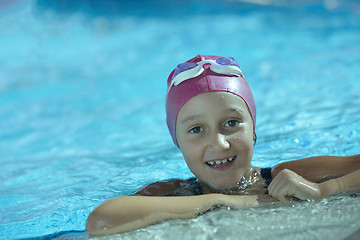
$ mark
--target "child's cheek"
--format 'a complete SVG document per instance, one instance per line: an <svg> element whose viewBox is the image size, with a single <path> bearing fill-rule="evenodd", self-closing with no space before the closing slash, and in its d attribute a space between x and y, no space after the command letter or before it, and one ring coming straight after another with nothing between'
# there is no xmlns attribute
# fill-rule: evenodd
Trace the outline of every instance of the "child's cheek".
<svg viewBox="0 0 360 240"><path fill-rule="evenodd" d="M193 159L199 158L200 154L201 156L200 151L201 147L198 146L197 141L193 140L191 141L186 141L182 143L181 151L182 151L184 157L187 162L189 161L189 162L193 161Z"/></svg>
<svg viewBox="0 0 360 240"><path fill-rule="evenodd" d="M228 139L229 142L235 145L235 147L244 147L249 148L247 147L252 146L252 142L253 138L252 135L247 132L243 131L245 132L238 132L238 133L231 136Z"/></svg>

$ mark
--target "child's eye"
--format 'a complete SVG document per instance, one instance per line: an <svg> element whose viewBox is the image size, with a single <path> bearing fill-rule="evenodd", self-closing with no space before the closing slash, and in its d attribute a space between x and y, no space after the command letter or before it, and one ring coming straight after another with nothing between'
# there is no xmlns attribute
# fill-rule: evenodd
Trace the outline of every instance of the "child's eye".
<svg viewBox="0 0 360 240"><path fill-rule="evenodd" d="M201 133L203 130L203 128L198 126L194 127L189 130L189 133L198 134L196 133Z"/></svg>
<svg viewBox="0 0 360 240"><path fill-rule="evenodd" d="M237 126L240 122L237 120L230 120L226 122L225 125L227 127L233 127Z"/></svg>

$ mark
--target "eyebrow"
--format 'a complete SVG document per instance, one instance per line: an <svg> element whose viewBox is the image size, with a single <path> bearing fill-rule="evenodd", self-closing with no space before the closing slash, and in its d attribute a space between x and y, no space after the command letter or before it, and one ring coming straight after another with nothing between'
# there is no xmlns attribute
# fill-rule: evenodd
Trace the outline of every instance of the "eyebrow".
<svg viewBox="0 0 360 240"><path fill-rule="evenodd" d="M187 117L180 122L183 124L187 122L195 119L200 118L204 115L202 114L197 114Z"/></svg>
<svg viewBox="0 0 360 240"><path fill-rule="evenodd" d="M196 120L198 118L199 118L203 117L203 114L196 114L191 116L190 116L183 119L181 122L183 124L189 121ZM243 113L244 112L240 109L235 107L233 108L229 108L224 110L223 113L224 114L235 113L233 112L238 113L242 115Z"/></svg>
<svg viewBox="0 0 360 240"><path fill-rule="evenodd" d="M235 113L243 114L243 111L240 109L235 107L233 108L229 108L224 110L223 113L232 113L237 112Z"/></svg>

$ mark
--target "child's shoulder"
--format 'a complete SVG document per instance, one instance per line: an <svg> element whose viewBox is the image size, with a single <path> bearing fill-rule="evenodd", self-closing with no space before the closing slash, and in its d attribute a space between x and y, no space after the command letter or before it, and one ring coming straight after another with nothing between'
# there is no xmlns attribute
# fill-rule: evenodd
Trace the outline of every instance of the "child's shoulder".
<svg viewBox="0 0 360 240"><path fill-rule="evenodd" d="M164 181L158 181L154 183L148 185L142 188L135 193L135 195L146 196L176 196L183 195L181 196L188 195L199 195L197 194L196 193L196 188L197 182L196 178L191 178L186 180L176 179L172 179Z"/></svg>

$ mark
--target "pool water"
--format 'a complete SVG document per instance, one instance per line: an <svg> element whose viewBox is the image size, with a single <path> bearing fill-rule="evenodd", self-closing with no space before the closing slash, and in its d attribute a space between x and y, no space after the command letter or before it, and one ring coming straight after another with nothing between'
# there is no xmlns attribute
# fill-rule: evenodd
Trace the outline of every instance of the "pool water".
<svg viewBox="0 0 360 240"><path fill-rule="evenodd" d="M129 6L122 1L83 1L79 4L63 1L56 2L17 0L13 6L1 7L0 13L0 239L51 238L66 238L87 239L84 229L87 216L97 205L107 199L132 193L141 187L154 181L175 178L185 179L193 176L186 166L179 151L173 144L165 123L164 105L167 75L179 63L200 53L236 57L253 90L257 107L257 141L252 165L264 167L291 160L318 155L359 155L360 143L360 45L360 4L356 1L277 1L273 4L252 4L247 1L161 1L158 6L144 0ZM99 239L343 239L360 228L360 195L355 193L335 196L316 202L291 202L252 209L236 210L219 209L189 220L172 220L134 231Z"/></svg>

